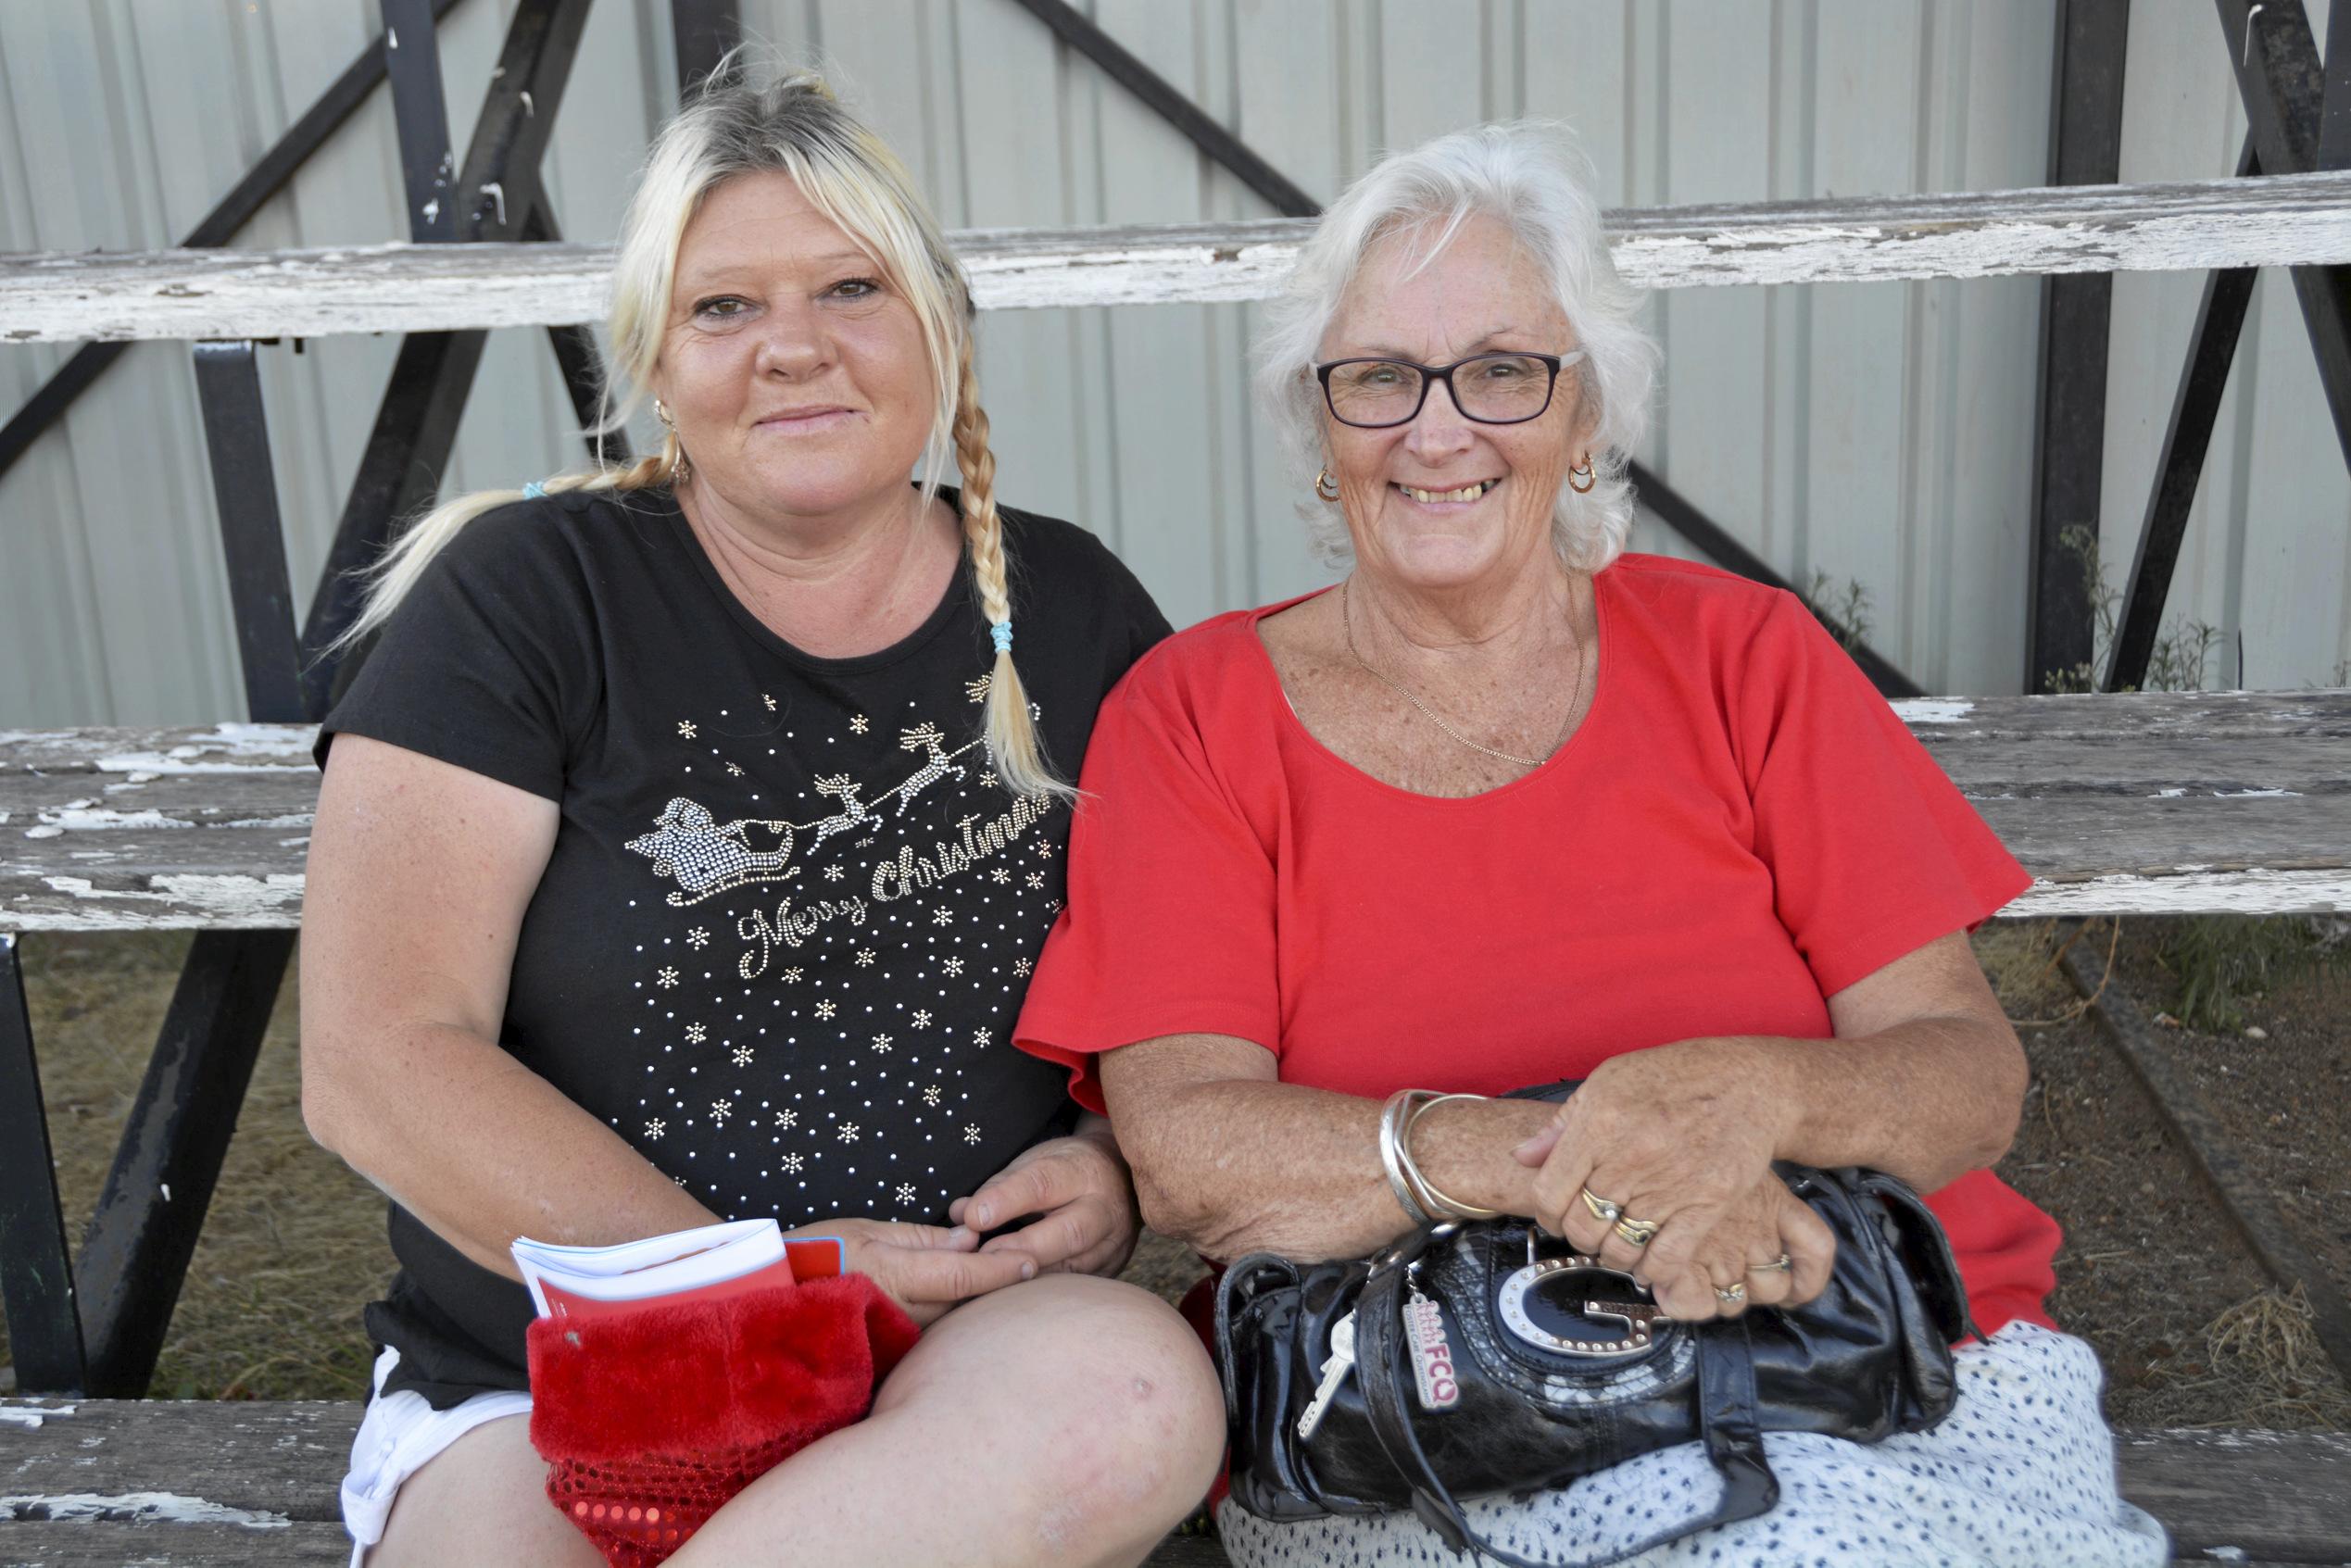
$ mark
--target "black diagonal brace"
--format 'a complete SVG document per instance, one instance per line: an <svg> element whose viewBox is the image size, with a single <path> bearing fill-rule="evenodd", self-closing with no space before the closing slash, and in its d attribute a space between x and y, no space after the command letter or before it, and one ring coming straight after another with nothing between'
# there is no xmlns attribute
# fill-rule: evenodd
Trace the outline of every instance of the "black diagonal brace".
<svg viewBox="0 0 2351 1568"><path fill-rule="evenodd" d="M2339 79L2351 71L2351 41L2331 32L2331 59L2322 69L2304 6L2270 0L2216 0L2222 30L2248 118L2251 143L2262 171L2272 174L2305 173L2330 167L2320 159L2326 106L2331 97L2341 103L2351 86ZM2351 463L2351 265L2296 267L2291 270L2321 383L2346 463Z"/></svg>
<svg viewBox="0 0 2351 1568"><path fill-rule="evenodd" d="M387 73L385 41L379 36L339 77L179 244L191 249L225 245L358 107ZM0 472L1 476L132 344L126 341L86 345L68 359L0 429ZM431 13L436 20L453 7L459 0L431 0Z"/></svg>
<svg viewBox="0 0 2351 1568"><path fill-rule="evenodd" d="M412 333L405 338L334 537L304 631L306 696L314 718L327 708L340 661L320 656L355 621L363 596L357 573L379 555L397 522L434 496L487 338L484 332ZM506 241L517 238L541 196L538 169L568 80L586 17L587 0L523 0L513 19L452 197L463 240Z"/></svg>
<svg viewBox="0 0 2351 1568"><path fill-rule="evenodd" d="M2257 275L2253 269L2223 269L2208 274L2185 365L2179 383L2108 663L2100 688L2108 692L2138 689L2144 684L2174 571ZM2240 176L2258 173L2257 162L2249 141L2238 163Z"/></svg>
<svg viewBox="0 0 2351 1568"><path fill-rule="evenodd" d="M1063 41L1086 56L1188 138L1205 155L1242 181L1286 217L1319 217L1322 207L1227 129L1205 114L1191 100L1063 0L1017 0ZM1793 587L1696 507L1643 467L1634 462L1628 470L1641 501L1658 519L1729 569L1760 582L1794 592ZM1852 654L1882 693L1890 696L1920 696L1920 688L1874 650L1856 643Z"/></svg>
<svg viewBox="0 0 2351 1568"><path fill-rule="evenodd" d="M630 448L625 431L598 432L605 413L606 374L592 328L585 323L548 326L548 337L592 462L599 466L629 462ZM560 227L543 193L525 225L523 239L534 242L554 243L561 241Z"/></svg>

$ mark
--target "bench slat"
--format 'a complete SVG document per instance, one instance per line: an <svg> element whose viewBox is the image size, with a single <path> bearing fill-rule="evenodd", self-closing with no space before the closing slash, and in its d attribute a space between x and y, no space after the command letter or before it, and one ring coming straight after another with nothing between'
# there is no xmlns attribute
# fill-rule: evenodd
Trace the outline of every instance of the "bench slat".
<svg viewBox="0 0 2351 1568"><path fill-rule="evenodd" d="M336 1490L360 1410L356 1404L82 1401L35 1431L0 1420L0 1565L36 1561L57 1564L137 1560L138 1550L165 1551L175 1568L233 1562L309 1562L310 1542L338 1537ZM2351 1562L2351 1434L2127 1430L2117 1435L2124 1494L2167 1524L2181 1559L2199 1560L2208 1548L2237 1548L2255 1562ZM37 1498L124 1497L155 1492L181 1499L184 1513L220 1508L293 1522L287 1527L26 1522ZM1222 1559L1206 1542L1175 1540L1151 1560L1162 1568L1206 1568ZM50 1401L5 1400L0 1406L31 1410Z"/></svg>
<svg viewBox="0 0 2351 1568"><path fill-rule="evenodd" d="M2006 911L2013 915L2229 911L2257 914L2351 909L2351 691L1918 699L1894 707L2039 882ZM275 927L298 924L305 856L317 787L308 727L233 724L198 729L0 732L0 931Z"/></svg>
<svg viewBox="0 0 2351 1568"><path fill-rule="evenodd" d="M346 1568L353 1544L339 1523L300 1523L268 1530L244 1529L232 1525L182 1523L0 1523L0 1568Z"/></svg>
<svg viewBox="0 0 2351 1568"><path fill-rule="evenodd" d="M1622 210L1604 215L1618 269L1633 284L1659 288L2332 263L2351 260L2351 174L2330 172L2166 184L2052 188ZM584 244L387 245L277 251L202 250L0 256L0 342L267 337L564 324L602 319L611 253ZM950 236L982 309L1228 301L1270 297L1281 286L1310 221L1258 220L1114 228L965 231Z"/></svg>

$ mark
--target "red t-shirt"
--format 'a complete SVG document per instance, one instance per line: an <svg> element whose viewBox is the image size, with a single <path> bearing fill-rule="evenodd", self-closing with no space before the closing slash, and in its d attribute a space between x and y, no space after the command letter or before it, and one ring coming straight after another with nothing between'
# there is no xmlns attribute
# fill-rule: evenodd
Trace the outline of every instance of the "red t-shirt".
<svg viewBox="0 0 2351 1568"><path fill-rule="evenodd" d="M1073 1094L1100 1109L1096 1053L1162 1035L1201 1032L1240 1037L1275 1053L1282 1080L1376 1098L1406 1085L1486 1093L1587 1073L1612 1054L1705 1035L1831 1037L1826 997L1935 939L1977 925L2030 881L1846 656L1794 596L1706 567L1629 554L1595 577L1600 657L1593 706L1565 747L1528 776L1472 798L1427 797L1382 784L1324 748L1291 711L1256 624L1284 605L1217 617L1158 646L1105 700L1088 747L1070 851L1069 906L1050 935L1014 1035L1021 1047L1073 1068ZM2059 1230L2048 1216L1986 1171L1933 1193L1986 1335L2016 1317L2043 1323Z"/></svg>

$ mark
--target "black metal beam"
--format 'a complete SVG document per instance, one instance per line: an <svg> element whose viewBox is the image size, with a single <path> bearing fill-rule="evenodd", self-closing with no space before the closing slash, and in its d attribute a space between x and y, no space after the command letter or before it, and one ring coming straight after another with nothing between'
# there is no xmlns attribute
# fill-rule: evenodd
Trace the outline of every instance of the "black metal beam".
<svg viewBox="0 0 2351 1568"><path fill-rule="evenodd" d="M2333 62L2322 69L2303 5L2252 0L2215 0L2248 119L2252 143L2261 169L2269 174L2305 173L2331 166L2321 163L2322 123L2329 96L2340 101L2351 88L2338 78L2351 69L2351 42L2332 34ZM2295 290L2344 458L2351 465L2351 266L2301 266L2292 270Z"/></svg>
<svg viewBox="0 0 2351 1568"><path fill-rule="evenodd" d="M2064 535L2077 526L2096 533L2100 519L2112 275L2088 272L2043 279L2038 371L2039 405L2033 467L2033 546L2029 563L2026 691L2047 691L2056 676L2090 666L2094 656L2094 617L2089 583ZM2129 0L2059 0L2052 84L2050 184L2106 184L2118 181Z"/></svg>
<svg viewBox="0 0 2351 1568"><path fill-rule="evenodd" d="M343 124L387 73L385 40L378 37L346 69L194 229L179 242L183 247L207 248L225 245L293 176L302 164ZM77 351L0 429L0 476L6 471L99 375L132 345L122 341L89 345ZM432 0L431 13L437 21L459 0Z"/></svg>
<svg viewBox="0 0 2351 1568"><path fill-rule="evenodd" d="M76 1306L73 1266L67 1248L16 935L0 931L0 1302L5 1304L18 1388L26 1393L77 1395L85 1387L83 1346Z"/></svg>
<svg viewBox="0 0 2351 1568"><path fill-rule="evenodd" d="M1202 152L1236 176L1286 216L1309 217L1320 214L1318 203L1155 71L1063 0L1017 0L1064 42L1086 56L1192 142Z"/></svg>
<svg viewBox="0 0 2351 1568"><path fill-rule="evenodd" d="M2351 28L2351 0L2332 0L2330 10L2329 44L2318 150L2319 169L2336 169L2351 167L2351 44L2345 44L2346 34L2337 24Z"/></svg>
<svg viewBox="0 0 2351 1568"><path fill-rule="evenodd" d="M437 48L437 29L430 0L380 0L407 210L413 243L447 240L456 232L457 215L449 186L456 173Z"/></svg>
<svg viewBox="0 0 2351 1568"><path fill-rule="evenodd" d="M355 620L363 596L356 574L379 556L396 524L433 499L487 339L484 332L409 334L404 341L344 510L303 633L305 693L312 718L323 715L345 661L320 656ZM541 199L538 168L562 97L586 16L588 0L525 0L513 19L451 201L459 214L458 238L479 241L515 239Z"/></svg>
<svg viewBox="0 0 2351 1568"><path fill-rule="evenodd" d="M2186 362L2180 380L2109 660L2100 684L2106 691L2137 690L2145 681L2176 563L2257 277L2255 269L2216 270L2208 275ZM2257 158L2249 140L2237 166L2241 177L2258 173Z"/></svg>
<svg viewBox="0 0 2351 1568"><path fill-rule="evenodd" d="M145 1395L212 1196L296 935L290 931L204 931L196 935L84 1240L79 1262L82 1332L87 1349L86 1393L97 1398L139 1398Z"/></svg>
<svg viewBox="0 0 2351 1568"><path fill-rule="evenodd" d="M680 100L690 98L696 87L711 72L722 57L742 39L737 0L671 0L673 40Z"/></svg>
<svg viewBox="0 0 2351 1568"><path fill-rule="evenodd" d="M249 714L257 721L300 722L306 716L288 567L254 344L247 341L195 345L195 366L230 584Z"/></svg>

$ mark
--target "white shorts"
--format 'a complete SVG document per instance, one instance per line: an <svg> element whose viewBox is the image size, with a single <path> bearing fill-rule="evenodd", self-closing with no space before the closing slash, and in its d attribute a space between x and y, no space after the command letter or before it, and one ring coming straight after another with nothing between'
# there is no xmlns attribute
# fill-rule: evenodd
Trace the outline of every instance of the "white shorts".
<svg viewBox="0 0 2351 1568"><path fill-rule="evenodd" d="M445 1411L435 1411L422 1396L409 1389L383 1394L384 1384L399 1360L397 1349L385 1348L373 1367L373 1397L353 1441L350 1466L341 1486L341 1505L346 1527L355 1543L350 1568L362 1568L368 1549L381 1540L400 1486L465 1434L492 1420L531 1412L532 1399L528 1393L501 1391L479 1393Z"/></svg>
<svg viewBox="0 0 2351 1568"><path fill-rule="evenodd" d="M2159 1568L2171 1558L2162 1527L2117 1493L2113 1439L2099 1412L2100 1367L2084 1341L2024 1323L2014 1323L1955 1353L1960 1392L1954 1412L1932 1432L1897 1435L1868 1448L1813 1434L1767 1432L1764 1444L1782 1486L1779 1505L1757 1519L1702 1531L1628 1561L1620 1568L1693 1568L1728 1563L1760 1568ZM1628 1549L1675 1516L1697 1516L1717 1500L1721 1485L1697 1443L1648 1453L1553 1492L1464 1499L1472 1525L1507 1549L1542 1562ZM1342 1563L1363 1568L1451 1562L1434 1533L1409 1512L1277 1524L1256 1519L1227 1500L1217 1515L1225 1550L1235 1568L1286 1568Z"/></svg>

